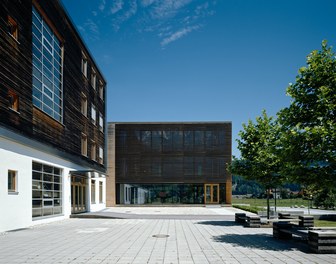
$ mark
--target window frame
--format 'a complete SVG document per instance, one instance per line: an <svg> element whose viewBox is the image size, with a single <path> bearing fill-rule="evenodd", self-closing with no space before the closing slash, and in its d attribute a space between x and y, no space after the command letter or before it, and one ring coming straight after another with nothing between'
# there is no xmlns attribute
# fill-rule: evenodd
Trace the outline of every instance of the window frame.
<svg viewBox="0 0 336 264"><path fill-rule="evenodd" d="M83 92L81 95L81 113L86 117L87 117L88 109L87 107L88 103L87 97Z"/></svg>
<svg viewBox="0 0 336 264"><path fill-rule="evenodd" d="M9 105L8 108L16 112L19 112L19 97L15 91L11 89L9 89L7 94L8 96L8 101Z"/></svg>
<svg viewBox="0 0 336 264"><path fill-rule="evenodd" d="M83 75L87 78L87 74L88 62L88 56L86 56L86 55L82 50L81 66L81 71Z"/></svg>
<svg viewBox="0 0 336 264"><path fill-rule="evenodd" d="M18 171L16 170L8 169L8 173L7 184L8 193L18 193Z"/></svg>
<svg viewBox="0 0 336 264"><path fill-rule="evenodd" d="M103 114L99 112L99 130L104 133L104 121Z"/></svg>
<svg viewBox="0 0 336 264"><path fill-rule="evenodd" d="M98 87L99 91L99 97L103 102L104 100L104 85L102 81L100 79L99 81L99 89Z"/></svg>
<svg viewBox="0 0 336 264"><path fill-rule="evenodd" d="M81 136L81 155L87 157L88 155L87 142L88 138L86 134L84 133L82 133Z"/></svg>
<svg viewBox="0 0 336 264"><path fill-rule="evenodd" d="M17 41L18 41L19 35L18 23L17 22L12 16L8 15L7 20L8 28L8 32L11 37Z"/></svg>
<svg viewBox="0 0 336 264"><path fill-rule="evenodd" d="M95 125L96 125L97 115L97 108L92 102L91 105L91 122Z"/></svg>
<svg viewBox="0 0 336 264"><path fill-rule="evenodd" d="M91 86L92 86L94 90L96 90L97 76L97 74L94 68L92 66L91 69Z"/></svg>
<svg viewBox="0 0 336 264"><path fill-rule="evenodd" d="M93 161L96 161L97 160L97 156L96 143L94 140L91 140L91 147L90 156Z"/></svg>
<svg viewBox="0 0 336 264"><path fill-rule="evenodd" d="M99 161L100 164L104 164L104 148L101 146L99 146L98 163Z"/></svg>

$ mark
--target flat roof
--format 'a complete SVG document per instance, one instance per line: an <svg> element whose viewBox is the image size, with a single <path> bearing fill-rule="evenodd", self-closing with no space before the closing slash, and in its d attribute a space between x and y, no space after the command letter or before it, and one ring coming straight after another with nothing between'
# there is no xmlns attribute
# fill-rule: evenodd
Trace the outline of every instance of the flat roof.
<svg viewBox="0 0 336 264"><path fill-rule="evenodd" d="M181 125L184 124L222 124L232 124L232 121L184 121L186 122L182 121L175 122L171 121L159 122L145 122L141 121L143 122L108 122L108 124L123 124L146 125L146 124L151 125L171 124Z"/></svg>

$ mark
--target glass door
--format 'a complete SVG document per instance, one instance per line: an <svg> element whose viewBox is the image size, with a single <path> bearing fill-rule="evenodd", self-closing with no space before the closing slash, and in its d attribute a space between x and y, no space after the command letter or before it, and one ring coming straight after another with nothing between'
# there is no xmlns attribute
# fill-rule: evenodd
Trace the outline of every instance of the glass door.
<svg viewBox="0 0 336 264"><path fill-rule="evenodd" d="M71 200L72 208L71 212L73 213L77 213L86 212L86 181L85 179L73 176L72 178L71 187Z"/></svg>
<svg viewBox="0 0 336 264"><path fill-rule="evenodd" d="M219 203L219 184L205 184L204 189L205 195L204 193L205 199L205 204L214 204Z"/></svg>

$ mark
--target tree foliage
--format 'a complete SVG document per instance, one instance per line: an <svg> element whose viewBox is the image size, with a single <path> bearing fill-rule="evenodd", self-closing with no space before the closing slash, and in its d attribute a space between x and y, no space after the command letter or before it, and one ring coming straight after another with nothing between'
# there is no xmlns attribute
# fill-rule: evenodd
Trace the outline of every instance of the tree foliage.
<svg viewBox="0 0 336 264"><path fill-rule="evenodd" d="M336 59L335 54L325 41L322 44L322 51L312 51L307 58L307 66L299 69L299 73L294 84L290 84L287 90L287 94L292 97L290 106L281 110L278 114L278 119L282 129L281 138L281 159L283 163L282 170L282 174L289 176L295 182L307 185L313 185L326 188L331 188L335 187L336 181Z"/></svg>
<svg viewBox="0 0 336 264"><path fill-rule="evenodd" d="M281 178L279 172L280 161L277 152L277 143L279 136L279 128L277 123L272 118L267 116L266 111L263 111L262 116L257 118L254 124L250 119L247 124L243 124L243 130L239 132L240 139L238 139L238 148L241 153L241 158L234 158L229 168L233 174L243 176L249 180L255 180L269 190L270 188L278 186L281 182ZM269 197L268 195L267 211L269 217Z"/></svg>

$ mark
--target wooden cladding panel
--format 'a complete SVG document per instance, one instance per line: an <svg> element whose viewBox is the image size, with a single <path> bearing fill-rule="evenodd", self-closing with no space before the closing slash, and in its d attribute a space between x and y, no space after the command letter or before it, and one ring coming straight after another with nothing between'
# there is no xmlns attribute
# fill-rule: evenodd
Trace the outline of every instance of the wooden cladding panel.
<svg viewBox="0 0 336 264"><path fill-rule="evenodd" d="M59 123L37 108L32 103L32 0L14 1L5 0L0 3L0 124L24 134L29 137L48 144L74 155L85 161L91 166L103 171L105 166L101 165L87 157L81 157L81 133L84 133L97 144L97 156L98 156L99 145L105 149L105 135L99 129L99 112L105 117L105 102L99 98L98 88L94 91L90 84L90 80L84 77L81 71L82 50L86 48L58 1L35 1L55 30L62 42L64 54L63 63L63 124ZM86 94L88 100L89 118L91 102L96 106L97 114L97 125L92 124L91 120L81 113L81 93ZM13 89L19 96L19 114L8 108L8 100L7 95L9 89ZM19 29L17 42L8 33L7 19L9 15L16 20ZM105 82L90 56L88 56L88 77L92 66L96 69L97 77L105 86ZM106 149L103 154L106 155Z"/></svg>
<svg viewBox="0 0 336 264"><path fill-rule="evenodd" d="M115 139L116 143L115 152L115 159L116 183L208 183L227 183L231 182L231 176L226 170L227 164L231 162L231 144L232 132L231 123L204 123L186 124L178 123L146 124L139 124L115 123Z"/></svg>

